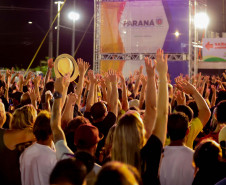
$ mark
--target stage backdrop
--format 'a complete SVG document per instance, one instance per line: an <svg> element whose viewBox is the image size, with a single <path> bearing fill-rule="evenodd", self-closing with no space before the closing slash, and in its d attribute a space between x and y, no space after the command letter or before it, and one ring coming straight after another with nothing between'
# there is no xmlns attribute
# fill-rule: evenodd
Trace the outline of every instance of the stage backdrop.
<svg viewBox="0 0 226 185"><path fill-rule="evenodd" d="M101 49L100 47L101 54L112 53L141 53L145 54L156 53L158 48L163 48L166 53L188 53L189 33L189 0L177 0L165 1L157 0L155 1L138 1L116 2L101 2L101 24L100 37ZM101 72L104 72L110 68L120 71L127 77L129 73L129 70L138 70L140 65L144 65L144 61L130 61L132 60L124 61L107 60L105 61L101 61L101 67L100 65ZM182 67L178 73L188 74L188 62L183 62L183 65L187 65L186 67ZM177 39L174 34L176 31L180 31L180 35Z"/></svg>

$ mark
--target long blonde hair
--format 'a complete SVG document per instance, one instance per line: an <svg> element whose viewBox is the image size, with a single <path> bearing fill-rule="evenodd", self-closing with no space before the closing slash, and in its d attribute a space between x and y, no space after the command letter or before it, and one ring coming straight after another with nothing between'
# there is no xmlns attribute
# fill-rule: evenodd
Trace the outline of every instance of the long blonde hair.
<svg viewBox="0 0 226 185"><path fill-rule="evenodd" d="M140 172L141 170L141 164L140 151L143 146L144 146L145 142L145 135L143 123L140 117L138 112L134 111L129 111L123 116L121 118L118 122L118 124L116 127L113 138L112 153L112 159L118 161L126 163L136 167Z"/></svg>
<svg viewBox="0 0 226 185"><path fill-rule="evenodd" d="M13 114L13 117L12 122L10 126L10 129L19 129L32 128L34 124L35 120L37 116L37 112L33 105L26 105L20 108L15 110Z"/></svg>

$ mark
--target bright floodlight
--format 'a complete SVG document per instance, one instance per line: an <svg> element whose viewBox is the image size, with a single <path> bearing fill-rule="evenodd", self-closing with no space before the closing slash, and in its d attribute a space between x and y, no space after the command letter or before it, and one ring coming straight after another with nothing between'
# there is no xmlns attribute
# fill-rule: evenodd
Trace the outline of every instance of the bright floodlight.
<svg viewBox="0 0 226 185"><path fill-rule="evenodd" d="M205 13L198 13L195 15L194 22L195 26L198 28L203 29L207 28L207 27L209 23L209 18L207 14Z"/></svg>
<svg viewBox="0 0 226 185"><path fill-rule="evenodd" d="M70 20L77 21L80 17L80 15L78 13L74 12L70 12L68 15L68 17Z"/></svg>
<svg viewBox="0 0 226 185"><path fill-rule="evenodd" d="M180 35L179 31L177 31L173 34L177 37L181 36Z"/></svg>
<svg viewBox="0 0 226 185"><path fill-rule="evenodd" d="M32 24L32 21L29 21L28 24Z"/></svg>

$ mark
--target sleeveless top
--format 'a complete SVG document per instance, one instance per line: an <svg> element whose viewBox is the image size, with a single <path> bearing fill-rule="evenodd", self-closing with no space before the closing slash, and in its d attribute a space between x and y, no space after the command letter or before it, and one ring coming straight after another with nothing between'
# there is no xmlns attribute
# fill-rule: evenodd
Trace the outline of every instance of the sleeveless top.
<svg viewBox="0 0 226 185"><path fill-rule="evenodd" d="M0 184L5 185L21 185L21 178L19 166L19 157L21 153L16 149L12 150L8 149L5 145L4 143L3 136L5 131L4 129L0 129Z"/></svg>

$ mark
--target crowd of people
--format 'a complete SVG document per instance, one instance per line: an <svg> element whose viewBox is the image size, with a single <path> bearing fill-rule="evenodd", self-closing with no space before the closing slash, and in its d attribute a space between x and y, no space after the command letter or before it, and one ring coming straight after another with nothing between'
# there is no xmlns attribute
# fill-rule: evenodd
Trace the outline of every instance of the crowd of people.
<svg viewBox="0 0 226 185"><path fill-rule="evenodd" d="M145 58L145 64L127 78L113 70L100 74L96 74L89 69L90 65L81 59L77 60L79 73L79 77L74 81L70 82L70 75L66 74L59 78L52 79L51 75L54 64L52 59L48 59L48 70L44 78L40 76L33 76L29 72L25 77L12 70L7 70L5 75L0 74L0 185L46 185L50 184L67 185L163 185L221 185L226 184L226 76L225 72L220 76L210 76L199 74L190 78L181 74L175 79L175 85L171 84L167 61L168 56L164 54L163 49L158 49L155 61ZM142 73L146 70L146 76Z"/></svg>

